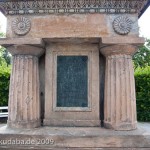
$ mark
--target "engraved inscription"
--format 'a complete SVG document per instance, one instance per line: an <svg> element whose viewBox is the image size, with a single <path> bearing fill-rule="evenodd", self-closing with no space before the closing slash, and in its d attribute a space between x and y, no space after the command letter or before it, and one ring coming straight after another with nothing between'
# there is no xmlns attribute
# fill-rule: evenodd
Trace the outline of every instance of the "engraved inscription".
<svg viewBox="0 0 150 150"><path fill-rule="evenodd" d="M88 107L88 56L58 56L57 59L57 107Z"/></svg>

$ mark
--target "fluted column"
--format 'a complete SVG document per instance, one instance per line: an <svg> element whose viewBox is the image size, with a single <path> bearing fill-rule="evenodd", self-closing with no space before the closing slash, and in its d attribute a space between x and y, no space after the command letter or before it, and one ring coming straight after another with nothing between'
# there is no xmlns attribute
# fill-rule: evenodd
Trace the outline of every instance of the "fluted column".
<svg viewBox="0 0 150 150"><path fill-rule="evenodd" d="M41 48L36 47L32 46L22 45L16 45L9 48L9 50L13 56L13 63L11 77L10 81L9 102L9 111L8 122L8 126L20 128L20 127L31 128L40 126L41 123L40 118L40 107L39 86L39 70L38 57L42 54L44 50Z"/></svg>
<svg viewBox="0 0 150 150"><path fill-rule="evenodd" d="M107 128L111 128L117 130L131 130L136 128L137 121L136 114L136 102L135 89L134 72L132 62L132 56L135 51L136 51L136 47L131 45L113 45L107 47L101 48L101 52L106 56L106 61L105 82L105 89L104 110L104 126Z"/></svg>

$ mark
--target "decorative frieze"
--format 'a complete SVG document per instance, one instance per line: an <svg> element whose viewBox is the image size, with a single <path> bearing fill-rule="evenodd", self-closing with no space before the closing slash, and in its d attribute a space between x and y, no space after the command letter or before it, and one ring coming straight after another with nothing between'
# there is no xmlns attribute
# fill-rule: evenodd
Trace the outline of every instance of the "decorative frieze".
<svg viewBox="0 0 150 150"><path fill-rule="evenodd" d="M24 0L26 1L20 0L14 0L16 1L10 0L1 0L0 2L0 6L5 14L13 15L18 14L24 14L51 13L49 14L58 13L139 13L143 6L147 1L147 0L101 0Z"/></svg>
<svg viewBox="0 0 150 150"><path fill-rule="evenodd" d="M115 32L121 35L125 35L129 33L132 28L132 23L133 23L131 19L126 16L120 16L116 18L113 22L113 28Z"/></svg>
<svg viewBox="0 0 150 150"><path fill-rule="evenodd" d="M16 18L13 22L12 20L12 30L13 30L15 34L19 35L23 35L27 34L30 30L31 26L31 23L29 19L25 17L20 17Z"/></svg>

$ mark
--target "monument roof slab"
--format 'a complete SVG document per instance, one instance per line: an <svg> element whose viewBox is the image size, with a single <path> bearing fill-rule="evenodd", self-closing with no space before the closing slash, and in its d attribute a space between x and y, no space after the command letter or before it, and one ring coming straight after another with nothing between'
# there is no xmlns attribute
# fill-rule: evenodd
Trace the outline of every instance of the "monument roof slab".
<svg viewBox="0 0 150 150"><path fill-rule="evenodd" d="M145 43L145 39L141 37L133 37L135 38L131 37L112 37L114 38L110 37L102 37L101 43L104 45L107 44L105 45L119 44L130 44L140 46L138 45L143 45Z"/></svg>
<svg viewBox="0 0 150 150"><path fill-rule="evenodd" d="M8 47L14 45L33 45L39 47L44 47L44 41L40 38L0 38L0 45L5 46L3 47Z"/></svg>

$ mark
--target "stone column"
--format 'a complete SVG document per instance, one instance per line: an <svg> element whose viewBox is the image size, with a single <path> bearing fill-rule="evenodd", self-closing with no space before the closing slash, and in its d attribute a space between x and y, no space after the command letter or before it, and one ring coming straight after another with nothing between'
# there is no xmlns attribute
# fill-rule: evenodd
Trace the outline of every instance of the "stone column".
<svg viewBox="0 0 150 150"><path fill-rule="evenodd" d="M39 87L39 70L38 57L45 51L41 48L35 47L36 46L20 45L15 45L8 48L9 52L13 55L13 63L11 77L10 82L9 103L9 105L8 126L12 127L23 128L32 128L40 126L41 123L40 118L40 108Z"/></svg>
<svg viewBox="0 0 150 150"><path fill-rule="evenodd" d="M104 126L107 128L111 128L117 130L131 130L136 128L137 121L136 114L136 103L135 88L134 73L132 61L132 56L135 52L136 51L136 47L132 45L110 45L112 46L107 46L100 49L101 53L106 56L106 61L105 82L105 88L104 109Z"/></svg>

